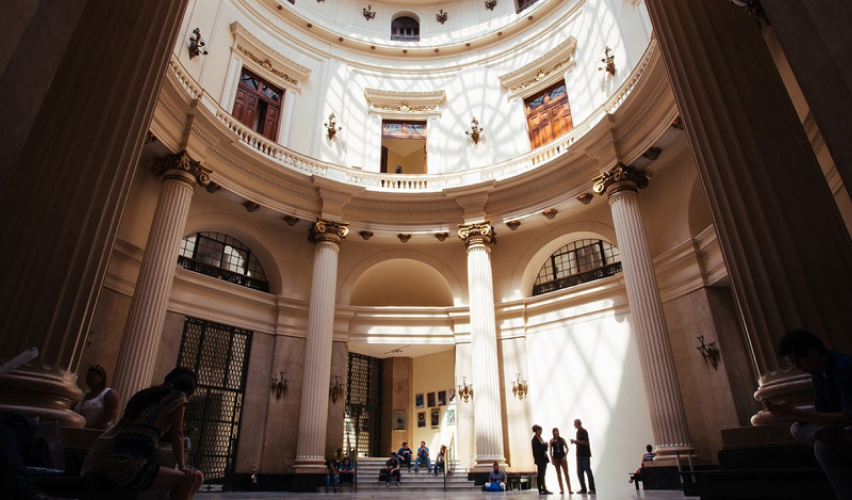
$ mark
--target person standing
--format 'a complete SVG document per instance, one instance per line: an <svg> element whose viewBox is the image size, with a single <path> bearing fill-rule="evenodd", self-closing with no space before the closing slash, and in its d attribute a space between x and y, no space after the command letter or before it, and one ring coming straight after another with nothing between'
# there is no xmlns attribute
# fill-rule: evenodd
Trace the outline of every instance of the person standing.
<svg viewBox="0 0 852 500"><path fill-rule="evenodd" d="M120 399L117 392L106 386L107 379L105 370L102 365L95 365L88 368L86 375L86 384L89 388L83 399L77 402L73 407L74 411L86 418L86 428L106 430L113 426L119 415Z"/></svg>
<svg viewBox="0 0 852 500"><path fill-rule="evenodd" d="M580 494L587 494L585 477L584 474L588 476L589 486L588 493L595 494L596 492L594 479L590 464L591 452L590 450L589 437L587 430L582 427L582 423L580 419L574 419L574 425L576 432L576 438L571 440L572 444L576 445L577 471L581 487Z"/></svg>
<svg viewBox="0 0 852 500"><path fill-rule="evenodd" d="M569 490L569 494L573 494L568 470L567 459L568 445L565 439L560 436L558 428L553 428L552 433L553 437L550 442L550 453L551 461L556 469L560 490L560 494L564 494L563 481L562 476L564 475Z"/></svg>
<svg viewBox="0 0 852 500"><path fill-rule="evenodd" d="M426 445L425 441L421 441L420 447L417 451L417 457L414 468L415 473L417 473L421 463L425 464L427 472L428 473L431 468L430 454L429 449Z"/></svg>
<svg viewBox="0 0 852 500"><path fill-rule="evenodd" d="M547 452L548 446L541 436L542 428L538 425L534 425L532 428L534 435L532 439L532 452L534 461L537 467L537 481L539 494L544 495L552 494L552 492L548 491L545 484L545 480L546 468L549 461Z"/></svg>

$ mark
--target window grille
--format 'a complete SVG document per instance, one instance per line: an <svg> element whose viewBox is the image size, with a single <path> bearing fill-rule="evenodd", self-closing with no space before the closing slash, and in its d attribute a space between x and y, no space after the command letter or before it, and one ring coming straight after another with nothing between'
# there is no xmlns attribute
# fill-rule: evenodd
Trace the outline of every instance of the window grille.
<svg viewBox="0 0 852 500"><path fill-rule="evenodd" d="M617 248L610 243L600 240L577 240L562 247L549 257L540 270L533 289L534 296L614 275L622 271L620 253Z"/></svg>
<svg viewBox="0 0 852 500"><path fill-rule="evenodd" d="M182 241L178 259L178 264L185 269L221 279L243 286L269 293L269 287L264 271L257 257L243 244L237 240L221 233L204 232L185 237Z"/></svg>
<svg viewBox="0 0 852 500"><path fill-rule="evenodd" d="M344 443L347 449L357 449L358 456L379 456L379 441L380 423L382 364L381 359L349 352L347 367L347 382L346 403L344 425Z"/></svg>
<svg viewBox="0 0 852 500"><path fill-rule="evenodd" d="M411 17L405 16L400 16L393 20L391 27L392 31L391 36L391 41L420 41L419 30L419 21Z"/></svg>

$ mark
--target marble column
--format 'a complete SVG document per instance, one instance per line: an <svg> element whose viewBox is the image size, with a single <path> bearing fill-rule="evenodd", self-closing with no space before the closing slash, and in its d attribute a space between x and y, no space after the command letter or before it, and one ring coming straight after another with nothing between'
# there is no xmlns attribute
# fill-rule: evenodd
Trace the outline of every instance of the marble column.
<svg viewBox="0 0 852 500"><path fill-rule="evenodd" d="M337 280L338 256L341 242L348 234L347 224L318 219L311 231L309 240L315 244L315 249L309 312L309 320L305 356L303 384L302 388L296 459L294 468L297 473L323 473L329 410L329 393L335 310L335 296Z"/></svg>
<svg viewBox="0 0 852 500"><path fill-rule="evenodd" d="M152 379L161 336L177 262L177 258L196 183L205 186L210 183L209 172L185 153L185 151L156 160L152 168L154 175L163 177L161 188L133 297L129 315L117 362L113 386L125 401L137 392L155 383Z"/></svg>
<svg viewBox="0 0 852 500"><path fill-rule="evenodd" d="M647 186L649 180L643 173L619 163L611 170L601 175L594 184L594 192L608 197L621 256L624 278L630 307L632 324L635 330L643 377L649 405L656 452L660 457L692 450L681 396L663 309L643 222L639 208L638 190Z"/></svg>
<svg viewBox="0 0 852 500"><path fill-rule="evenodd" d="M496 243L496 235L489 221L477 223L461 225L458 234L467 247L468 280L470 304L471 342L473 374L471 378L476 392L473 399L474 411L474 429L476 452L476 467L490 467L495 461L501 464L505 463L503 440L502 409L501 389L498 364L497 338L490 253L492 245Z"/></svg>
<svg viewBox="0 0 852 500"><path fill-rule="evenodd" d="M813 331L825 340L830 348L852 353L852 316L847 312L852 299L852 243L820 167L754 18L728 1L645 0L652 21L712 215L737 302L746 327L748 343L759 377L758 397L806 404L810 399L810 377L783 364L775 355L778 340L791 328L802 327ZM773 419L763 411L751 418L754 425L770 423Z"/></svg>
<svg viewBox="0 0 852 500"><path fill-rule="evenodd" d="M15 109L0 124L0 259L3 263L3 277L0 289L0 364L27 348L37 346L41 355L27 365L0 378L0 410L30 414L80 428L85 419L70 410L71 404L83 395L76 385L76 376L132 180L163 79L169 54L173 50L187 0L90 0L86 2L26 2L27 6L4 8L4 24L21 30L23 37L8 45L5 71L0 78L0 99Z"/></svg>

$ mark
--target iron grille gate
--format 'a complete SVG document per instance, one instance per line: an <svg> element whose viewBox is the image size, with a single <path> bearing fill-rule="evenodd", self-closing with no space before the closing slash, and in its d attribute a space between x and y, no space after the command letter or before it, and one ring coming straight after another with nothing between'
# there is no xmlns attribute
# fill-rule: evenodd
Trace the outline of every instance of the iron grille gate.
<svg viewBox="0 0 852 500"><path fill-rule="evenodd" d="M188 462L204 472L205 482L224 484L228 482L232 474L240 425L252 332L228 326L192 318L186 318L178 358L178 366L189 368L198 373L198 385L195 393L188 405L185 418L187 433L193 443Z"/></svg>
<svg viewBox="0 0 852 500"><path fill-rule="evenodd" d="M375 358L354 353L349 353L347 367L347 385L345 415L345 445L347 449L357 449L358 456L379 456L379 445L381 395L381 373L382 359Z"/></svg>

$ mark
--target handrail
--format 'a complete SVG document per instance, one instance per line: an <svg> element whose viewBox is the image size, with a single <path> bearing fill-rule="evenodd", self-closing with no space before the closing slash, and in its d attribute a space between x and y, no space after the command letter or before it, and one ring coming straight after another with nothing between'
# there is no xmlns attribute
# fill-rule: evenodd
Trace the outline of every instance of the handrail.
<svg viewBox="0 0 852 500"><path fill-rule="evenodd" d="M453 456L454 438L454 433L453 433L450 440L450 444L447 448L447 452L444 457L443 471L443 486L445 493L447 490L447 477L450 473L449 468L452 463Z"/></svg>
<svg viewBox="0 0 852 500"><path fill-rule="evenodd" d="M636 87L656 51L656 40L652 39L633 72L611 96L582 123L554 141L519 156L480 168L461 172L416 175L369 172L311 158L268 139L236 119L199 85L173 53L168 64L171 76L190 98L196 100L215 117L217 121L237 137L239 141L280 165L303 174L329 178L375 191L390 192L436 192L466 185L508 178L524 173L566 154L577 141L588 133L600 122L620 108Z"/></svg>

